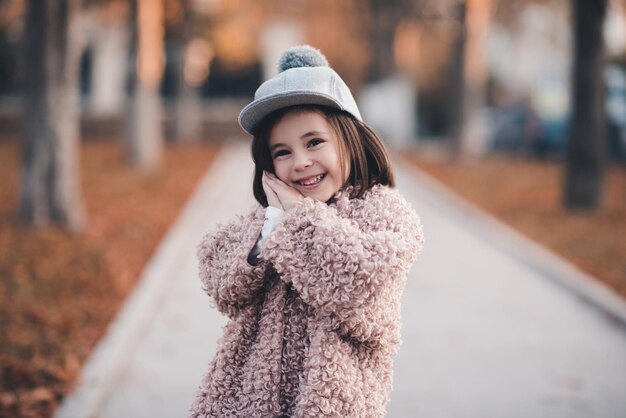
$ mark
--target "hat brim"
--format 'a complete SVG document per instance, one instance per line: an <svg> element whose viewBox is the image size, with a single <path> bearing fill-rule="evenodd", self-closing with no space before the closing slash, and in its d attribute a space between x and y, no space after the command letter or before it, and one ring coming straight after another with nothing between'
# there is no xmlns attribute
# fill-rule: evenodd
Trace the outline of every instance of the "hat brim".
<svg viewBox="0 0 626 418"><path fill-rule="evenodd" d="M250 134L254 136L254 131L259 123L268 115L274 111L283 108L298 105L306 105L306 104L327 106L341 110L346 110L334 99L327 95L312 91L299 91L295 92L284 93L266 97L254 101L245 107L240 113L238 121L241 127Z"/></svg>

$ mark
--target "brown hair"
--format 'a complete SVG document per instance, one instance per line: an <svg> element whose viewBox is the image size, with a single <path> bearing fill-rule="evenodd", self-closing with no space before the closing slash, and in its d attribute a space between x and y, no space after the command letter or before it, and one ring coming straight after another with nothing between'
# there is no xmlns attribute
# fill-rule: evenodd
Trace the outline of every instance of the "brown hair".
<svg viewBox="0 0 626 418"><path fill-rule="evenodd" d="M351 185L355 187L349 198L360 198L368 189L377 184L387 185L395 188L395 182L389 156L382 140L371 128L348 113L340 110L324 106L314 105L298 105L279 109L269 114L255 129L251 149L252 157L255 164L255 173L253 183L253 192L256 199L262 206L268 207L267 199L262 184L262 176L264 169L275 174L273 162L269 148L269 139L272 128L289 112L316 112L323 115L336 134L338 139L340 161L345 163L348 159L350 163L349 177L341 188ZM344 178L344 167L342 163L341 172Z"/></svg>

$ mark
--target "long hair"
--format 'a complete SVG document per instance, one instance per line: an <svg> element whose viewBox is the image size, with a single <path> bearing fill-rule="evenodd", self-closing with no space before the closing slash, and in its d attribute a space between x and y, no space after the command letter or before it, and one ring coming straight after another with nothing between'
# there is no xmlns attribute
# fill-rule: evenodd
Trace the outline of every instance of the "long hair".
<svg viewBox="0 0 626 418"><path fill-rule="evenodd" d="M339 158L341 162L342 178L345 178L344 168L349 165L349 176L341 188L350 185L354 186L349 198L360 198L368 189L377 184L387 185L395 188L395 182L389 156L383 142L375 131L346 112L325 106L315 105L298 105L279 109L269 114L256 128L254 132L251 149L252 158L255 164L255 171L253 183L253 192L256 200L264 207L268 206L267 200L262 183L263 170L275 173L273 162L269 148L269 137L274 126L287 114L293 112L315 112L324 116L338 138Z"/></svg>

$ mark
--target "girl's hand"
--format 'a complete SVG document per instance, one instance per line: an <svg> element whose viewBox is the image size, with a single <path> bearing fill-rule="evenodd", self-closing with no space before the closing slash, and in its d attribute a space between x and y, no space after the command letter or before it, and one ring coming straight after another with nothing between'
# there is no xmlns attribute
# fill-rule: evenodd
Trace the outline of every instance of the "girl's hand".
<svg viewBox="0 0 626 418"><path fill-rule="evenodd" d="M277 195L274 191L269 184L268 176L266 171L264 171L262 177L262 186L267 198L268 205L279 209L284 210L284 209Z"/></svg>
<svg viewBox="0 0 626 418"><path fill-rule="evenodd" d="M284 210L288 210L294 206L298 201L303 199L304 197L298 190L288 185L272 174L266 171L265 174L266 183L277 197L283 209Z"/></svg>

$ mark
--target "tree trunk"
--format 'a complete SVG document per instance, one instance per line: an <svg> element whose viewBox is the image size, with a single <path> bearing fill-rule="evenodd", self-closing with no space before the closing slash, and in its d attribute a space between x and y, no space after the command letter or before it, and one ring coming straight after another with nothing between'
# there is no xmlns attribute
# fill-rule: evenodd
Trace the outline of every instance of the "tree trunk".
<svg viewBox="0 0 626 418"><path fill-rule="evenodd" d="M405 0L369 0L370 15L371 21L366 23L370 28L369 33L371 49L371 63L369 68L368 81L373 82L379 81L394 75L396 71L394 56L394 45L395 33L401 19L406 16L410 8L409 3Z"/></svg>
<svg viewBox="0 0 626 418"><path fill-rule="evenodd" d="M463 79L464 97L463 103L464 109L464 120L462 124L462 131L459 138L461 146L458 148L463 155L473 158L485 155L487 151L486 132L480 111L485 106L487 85L486 42L486 36L491 14L491 0L466 0L465 19L465 35Z"/></svg>
<svg viewBox="0 0 626 418"><path fill-rule="evenodd" d="M449 134L450 146L452 154L455 158L461 157L463 153L463 136L466 124L465 103L465 60L466 38L466 6L464 0L459 0L455 8L456 14L454 21L456 25L455 38L452 52L450 93L449 110L450 108L448 130Z"/></svg>
<svg viewBox="0 0 626 418"><path fill-rule="evenodd" d="M78 116L78 48L72 31L75 26L73 21L78 4L76 0L30 0L27 7L24 46L25 72L24 125L22 151L23 165L20 205L20 218L29 225L40 226L56 224L72 231L80 231L85 226L85 215L80 192Z"/></svg>
<svg viewBox="0 0 626 418"><path fill-rule="evenodd" d="M573 34L574 46L572 87L573 93L573 109L569 132L565 170L564 205L568 210L592 210L599 206L606 150L605 144L604 113L604 84L603 80L604 58L603 25L607 7L607 0L573 0L574 22Z"/></svg>
<svg viewBox="0 0 626 418"><path fill-rule="evenodd" d="M203 134L202 130L203 114L202 103L199 90L197 87L189 85L182 74L178 80L176 103L176 111L174 123L175 131L175 140L181 143L196 143L201 140Z"/></svg>
<svg viewBox="0 0 626 418"><path fill-rule="evenodd" d="M90 106L92 111L99 116L121 115L126 98L125 83L127 74L127 61L125 55L129 49L128 28L124 20L104 19L94 19L93 25L93 63ZM101 7L98 13L103 13Z"/></svg>
<svg viewBox="0 0 626 418"><path fill-rule="evenodd" d="M180 5L182 10L180 19L177 24L174 38L177 44L176 51L174 55L176 70L177 83L176 90L176 109L174 121L174 137L178 142L185 143L197 142L201 139L202 133L202 104L199 90L197 86L193 86L189 84L187 75L185 74L188 63L188 56L193 30L193 24L190 0L181 0Z"/></svg>
<svg viewBox="0 0 626 418"><path fill-rule="evenodd" d="M126 157L131 166L147 171L155 169L160 165L163 143L162 112L159 91L163 68L163 6L161 0L134 0L131 16L133 52L132 57L134 70L131 76L131 96L128 113L126 147Z"/></svg>

